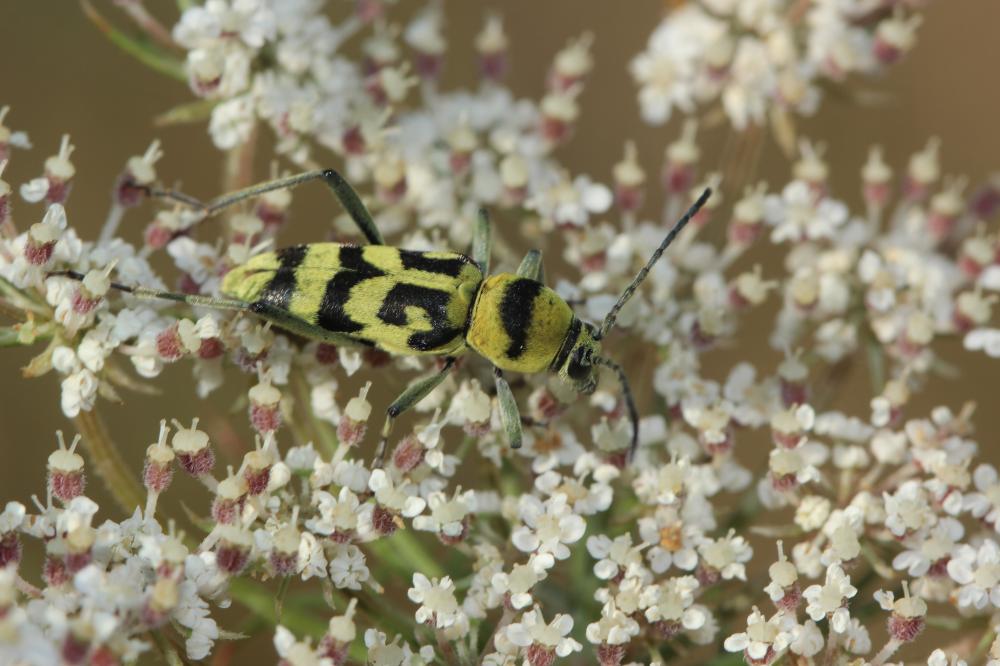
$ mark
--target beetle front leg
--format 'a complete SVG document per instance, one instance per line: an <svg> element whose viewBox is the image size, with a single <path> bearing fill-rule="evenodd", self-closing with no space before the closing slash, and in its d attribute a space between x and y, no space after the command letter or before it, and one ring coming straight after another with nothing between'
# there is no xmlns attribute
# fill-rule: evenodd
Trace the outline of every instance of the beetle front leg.
<svg viewBox="0 0 1000 666"><path fill-rule="evenodd" d="M511 449L520 449L523 442L523 434L520 414L514 396L510 387L499 368L494 367L494 374L500 410L501 421L505 430Z"/></svg>
<svg viewBox="0 0 1000 666"><path fill-rule="evenodd" d="M526 278L540 282L544 282L544 271L542 263L542 254L540 250L534 249L528 251L517 270L517 276Z"/></svg>
<svg viewBox="0 0 1000 666"><path fill-rule="evenodd" d="M373 468L379 468L383 466L387 442L392 430L394 419L418 403L443 382L454 366L456 359L452 357L447 357L443 368L435 374L415 381L409 385L397 399L392 402L388 408L380 439L373 461Z"/></svg>

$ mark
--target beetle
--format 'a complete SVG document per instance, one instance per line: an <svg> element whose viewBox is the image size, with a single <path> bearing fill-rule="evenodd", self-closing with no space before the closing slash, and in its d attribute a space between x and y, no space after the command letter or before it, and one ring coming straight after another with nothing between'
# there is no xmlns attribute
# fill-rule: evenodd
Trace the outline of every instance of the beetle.
<svg viewBox="0 0 1000 666"><path fill-rule="evenodd" d="M220 297L181 294L113 283L112 287L141 298L166 299L194 305L252 313L275 326L308 339L337 345L368 346L395 354L440 356L445 360L439 371L412 382L388 408L375 458L380 465L395 418L423 399L448 376L458 356L471 349L492 363L503 428L512 449L522 446L522 422L504 371L526 373L555 372L579 393L592 394L597 387L597 368L608 368L617 376L631 423L630 458L638 444L638 413L623 367L601 354L601 341L614 326L618 314L674 239L708 199L712 191L707 188L675 225L615 303L599 328L580 320L566 301L542 282L541 252L530 250L515 273L489 274L491 229L485 208L479 213L470 255L445 251L413 251L387 246L356 191L333 169L322 169L259 184L204 203L178 191L147 188L150 195L174 200L202 211L202 219L251 197L321 179L329 186L369 244L311 243L262 253L231 269L223 278ZM82 279L82 273L66 271L52 274Z"/></svg>

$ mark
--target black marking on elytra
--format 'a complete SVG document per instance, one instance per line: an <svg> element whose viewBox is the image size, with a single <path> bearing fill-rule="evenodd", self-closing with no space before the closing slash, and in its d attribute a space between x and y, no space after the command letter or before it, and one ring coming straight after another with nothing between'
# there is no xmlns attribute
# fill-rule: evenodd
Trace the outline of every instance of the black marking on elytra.
<svg viewBox="0 0 1000 666"><path fill-rule="evenodd" d="M351 334L362 330L365 326L350 318L345 309L350 297L351 290L357 285L371 278L381 276L385 273L363 258L363 247L346 245L339 248L338 261L338 270L327 283L317 314L317 325L329 331Z"/></svg>
<svg viewBox="0 0 1000 666"><path fill-rule="evenodd" d="M298 245L282 249L276 252L276 256L279 262L279 266L271 279L261 292L258 299L276 308L287 310L297 284L295 273L296 269L304 260L308 251L308 245Z"/></svg>
<svg viewBox="0 0 1000 666"><path fill-rule="evenodd" d="M424 311L431 326L430 330L417 332L410 335L407 341L408 346L417 351L429 351L445 345L461 334L461 330L452 326L448 318L448 306L452 296L450 292L407 283L397 283L387 293L377 314L380 319L387 324L401 327L413 325L407 313L407 308L416 307Z"/></svg>
<svg viewBox="0 0 1000 666"><path fill-rule="evenodd" d="M557 371L561 368L577 341L581 332L583 325L580 319L574 316L559 351L554 358L550 366L553 371Z"/></svg>
<svg viewBox="0 0 1000 666"><path fill-rule="evenodd" d="M438 258L428 257L426 252L400 250L399 254L403 268L417 270L444 275L451 277L458 277L465 266L472 263L470 259L462 255L452 258Z"/></svg>
<svg viewBox="0 0 1000 666"><path fill-rule="evenodd" d="M506 356L510 359L516 359L522 356L526 348L529 325L532 321L535 299L544 287L541 283L528 279L518 279L511 282L507 287L500 304L501 321L507 334L511 341L506 351Z"/></svg>

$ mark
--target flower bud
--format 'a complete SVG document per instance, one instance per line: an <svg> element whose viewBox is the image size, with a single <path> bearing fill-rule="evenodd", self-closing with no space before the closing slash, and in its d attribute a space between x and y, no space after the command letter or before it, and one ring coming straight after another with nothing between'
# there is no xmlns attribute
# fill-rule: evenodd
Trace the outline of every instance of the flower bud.
<svg viewBox="0 0 1000 666"><path fill-rule="evenodd" d="M478 142L476 134L469 126L467 122L461 122L449 132L446 138L446 142L450 149L449 164L454 174L461 176L467 172L471 163L472 155L477 146Z"/></svg>
<svg viewBox="0 0 1000 666"><path fill-rule="evenodd" d="M961 213L966 209L962 194L967 182L965 179L953 179L946 183L942 191L932 197L927 221L931 237L938 243L952 233Z"/></svg>
<svg viewBox="0 0 1000 666"><path fill-rule="evenodd" d="M411 434L400 440L392 454L392 462L401 472L406 473L417 467L424 459L427 452L416 436Z"/></svg>
<svg viewBox="0 0 1000 666"><path fill-rule="evenodd" d="M227 524L218 528L219 538L215 548L216 562L220 571L232 576L238 575L245 568L248 563L253 541L251 533L240 526Z"/></svg>
<svg viewBox="0 0 1000 666"><path fill-rule="evenodd" d="M913 202L922 201L926 196L930 185L938 179L940 175L939 153L940 139L936 137L931 137L923 150L913 155L909 161L907 173L903 187L907 199Z"/></svg>
<svg viewBox="0 0 1000 666"><path fill-rule="evenodd" d="M151 627L160 627L168 621L171 613L177 606L180 600L180 595L177 582L171 578L164 578L160 577L156 581L142 611L142 621Z"/></svg>
<svg viewBox="0 0 1000 666"><path fill-rule="evenodd" d="M442 30L442 17L440 11L431 9L425 11L409 24L405 32L405 40L414 52L414 66L417 73L423 80L436 80L440 75L444 60L443 56L447 46Z"/></svg>
<svg viewBox="0 0 1000 666"><path fill-rule="evenodd" d="M643 186L645 182L646 176L637 158L637 150L634 142L628 141L625 147L625 154L622 160L613 167L613 175L615 186L615 202L622 211L634 213L641 207L643 200Z"/></svg>
<svg viewBox="0 0 1000 666"><path fill-rule="evenodd" d="M116 262L112 262L103 271L95 269L89 270L74 293L71 300L72 310L79 315L86 315L92 312L111 288L110 275L114 268Z"/></svg>
<svg viewBox="0 0 1000 666"><path fill-rule="evenodd" d="M215 495L212 506L212 517L217 523L225 525L238 524L248 491L248 484L242 476L234 475L232 468L229 468L227 477L217 484Z"/></svg>
<svg viewBox="0 0 1000 666"><path fill-rule="evenodd" d="M149 187L157 180L154 165L163 155L159 141L154 140L143 155L131 157L127 162L125 169L119 177L115 187L115 199L118 204L125 207L133 207L139 204L146 197Z"/></svg>
<svg viewBox="0 0 1000 666"><path fill-rule="evenodd" d="M504 157L499 166L501 181L504 189L502 199L505 206L513 207L519 205L525 198L527 193L528 173L527 166L523 157L515 152Z"/></svg>
<svg viewBox="0 0 1000 666"><path fill-rule="evenodd" d="M377 195L382 202L388 205L396 203L403 199L407 191L406 168L405 162L397 155L387 154L380 155L374 167L372 175L375 183Z"/></svg>
<svg viewBox="0 0 1000 666"><path fill-rule="evenodd" d="M586 33L571 41L556 55L548 77L548 88L554 92L565 92L577 86L593 67L593 58L590 52L593 41L593 34Z"/></svg>
<svg viewBox="0 0 1000 666"><path fill-rule="evenodd" d="M254 496L264 493L268 487L274 462L273 449L273 438L269 437L262 447L260 438L258 436L255 440L255 450L248 452L244 457L242 469L243 477L246 483L248 494Z"/></svg>
<svg viewBox="0 0 1000 666"><path fill-rule="evenodd" d="M912 48L916 40L916 31L922 21L922 16L914 15L907 18L902 15L901 11L897 10L892 16L879 23L875 31L875 37L873 43L873 51L877 60L884 65L889 65L895 63L904 54Z"/></svg>
<svg viewBox="0 0 1000 666"><path fill-rule="evenodd" d="M959 332L964 333L977 326L984 326L991 320L993 311L993 306L997 301L997 295L985 296L978 289L974 291L967 291L958 295L955 304L955 310L953 314L953 321L956 328Z"/></svg>
<svg viewBox="0 0 1000 666"><path fill-rule="evenodd" d="M272 550L269 557L269 562L274 573L279 576L289 576L295 574L298 568L298 552L301 539L301 534L296 525L298 514L298 505L293 510L290 522L278 529L274 536Z"/></svg>
<svg viewBox="0 0 1000 666"><path fill-rule="evenodd" d="M357 396L348 401L343 414L338 425L337 432L339 440L347 446L357 446L363 439L367 430L367 423L372 411L372 405L367 400L367 395L372 385L369 380L362 388Z"/></svg>
<svg viewBox="0 0 1000 666"><path fill-rule="evenodd" d="M807 140L802 140L799 145L800 153L800 159L793 165L793 175L795 179L805 182L809 186L810 190L817 199L824 197L827 191L827 184L829 169L823 158L826 148L824 144L813 144Z"/></svg>
<svg viewBox="0 0 1000 666"><path fill-rule="evenodd" d="M64 559L67 571L72 575L89 564L92 559L92 548L96 540L96 530L88 525L78 525L69 531L65 536L66 552Z"/></svg>
<svg viewBox="0 0 1000 666"><path fill-rule="evenodd" d="M61 430L56 432L59 448L48 457L48 487L53 496L66 504L83 493L86 483L84 472L84 460L80 455L75 453L75 448L81 439L80 434L76 436L67 449Z"/></svg>
<svg viewBox="0 0 1000 666"><path fill-rule="evenodd" d="M214 466L215 458L211 448L208 435L204 432L196 429L199 419L195 418L189 428L185 428L174 419L174 426L178 429L173 437L171 445L178 458L181 467L191 475L197 477L208 474Z"/></svg>
<svg viewBox="0 0 1000 666"><path fill-rule="evenodd" d="M167 445L167 437L169 430L165 420L160 422L160 433L157 442L147 447L143 475L143 482L149 492L158 494L165 491L171 483L173 470L172 466L175 456L174 450Z"/></svg>
<svg viewBox="0 0 1000 666"><path fill-rule="evenodd" d="M29 264L36 266L44 266L50 260L56 244L67 225L65 212L62 206L58 204L52 204L47 210L42 222L34 224L30 227L24 251L25 257Z"/></svg>
<svg viewBox="0 0 1000 666"><path fill-rule="evenodd" d="M807 403L808 393L808 368L800 359L798 353L794 355L790 355L778 366L778 375L780 379L782 400L786 407Z"/></svg>
<svg viewBox="0 0 1000 666"><path fill-rule="evenodd" d="M261 371L259 383L249 389L248 395L250 403L249 413L252 426L260 435L265 436L273 433L280 427L282 419L280 411L281 392L271 383L269 374Z"/></svg>
<svg viewBox="0 0 1000 666"><path fill-rule="evenodd" d="M728 230L728 240L731 245L742 248L751 245L758 237L763 227L764 209L764 199L766 191L766 183L759 183L756 187L746 187L743 198L736 202L733 211L733 218Z"/></svg>
<svg viewBox="0 0 1000 666"><path fill-rule="evenodd" d="M21 186L21 194L24 199L30 202L38 202L43 200L48 204L58 203L63 204L68 197L72 186L72 180L75 175L75 168L69 158L75 148L70 144L68 135L63 135L58 155L49 157L45 162L44 175Z"/></svg>
<svg viewBox="0 0 1000 666"><path fill-rule="evenodd" d="M794 564L788 561L784 554L782 541L778 539L777 544L779 556L779 561L772 564L768 570L769 576L773 585L783 591L784 595L774 602L779 611L793 612L801 600L801 589L798 583L798 572Z"/></svg>
<svg viewBox="0 0 1000 666"><path fill-rule="evenodd" d="M479 67L482 78L488 81L497 82L501 80L506 73L508 64L508 41L504 32L502 20L498 15L492 14L487 17L485 25L474 41L479 58Z"/></svg>
<svg viewBox="0 0 1000 666"><path fill-rule="evenodd" d="M910 597L907 581L903 580L904 597L893 602L893 609L888 622L889 635L899 641L909 642L915 639L923 630L926 624L925 617L927 610L927 604L920 597Z"/></svg>
<svg viewBox="0 0 1000 666"><path fill-rule="evenodd" d="M540 129L542 136L548 144L555 145L565 142L571 134L573 126L579 115L579 110L576 98L580 88L569 89L551 92L543 98L540 105L541 115L541 125Z"/></svg>
<svg viewBox="0 0 1000 666"><path fill-rule="evenodd" d="M684 122L680 138L668 145L666 151L662 179L663 185L668 194L675 195L683 195L691 189L695 181L697 164L700 157L700 150L696 142L696 136L698 124L695 119L689 119Z"/></svg>
<svg viewBox="0 0 1000 666"><path fill-rule="evenodd" d="M880 146L873 146L869 152L868 158L862 169L863 197L869 209L876 211L882 211L889 200L891 189L892 169L885 163Z"/></svg>
<svg viewBox="0 0 1000 666"><path fill-rule="evenodd" d="M760 264L754 266L753 271L744 272L734 280L729 289L729 303L737 310L741 310L751 306L760 306L766 298L769 291L778 287L777 281L766 281L762 277Z"/></svg>

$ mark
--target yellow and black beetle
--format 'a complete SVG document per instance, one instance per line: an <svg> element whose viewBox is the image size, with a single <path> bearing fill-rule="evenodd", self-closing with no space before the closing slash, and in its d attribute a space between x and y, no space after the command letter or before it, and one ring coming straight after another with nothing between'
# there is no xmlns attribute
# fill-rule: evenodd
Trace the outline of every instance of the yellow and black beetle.
<svg viewBox="0 0 1000 666"><path fill-rule="evenodd" d="M614 325L618 313L678 233L707 200L711 190L706 190L671 230L615 304L598 329L576 317L568 303L541 282L541 254L531 250L515 273L489 275L490 227L486 212L481 209L470 256L446 251L410 251L387 246L359 196L336 171L327 169L267 182L219 198L206 204L179 192L151 189L149 194L178 201L203 211L205 218L250 197L316 180L325 180L370 244L362 246L336 243L305 244L260 254L229 271L222 280L221 297L179 294L117 284L113 287L139 297L175 300L194 305L251 312L278 327L312 340L339 345L366 345L397 354L444 356L445 362L437 373L415 381L389 406L376 458L380 463L394 418L421 400L445 379L458 355L471 348L493 364L503 426L511 446L516 449L522 442L521 420L513 394L502 374L504 370L525 373L556 372L580 393L589 394L596 390L598 366L608 368L617 374L632 427L630 456L638 443L638 415L624 371L618 364L600 354L602 339ZM81 279L81 274L69 271L60 274Z"/></svg>

